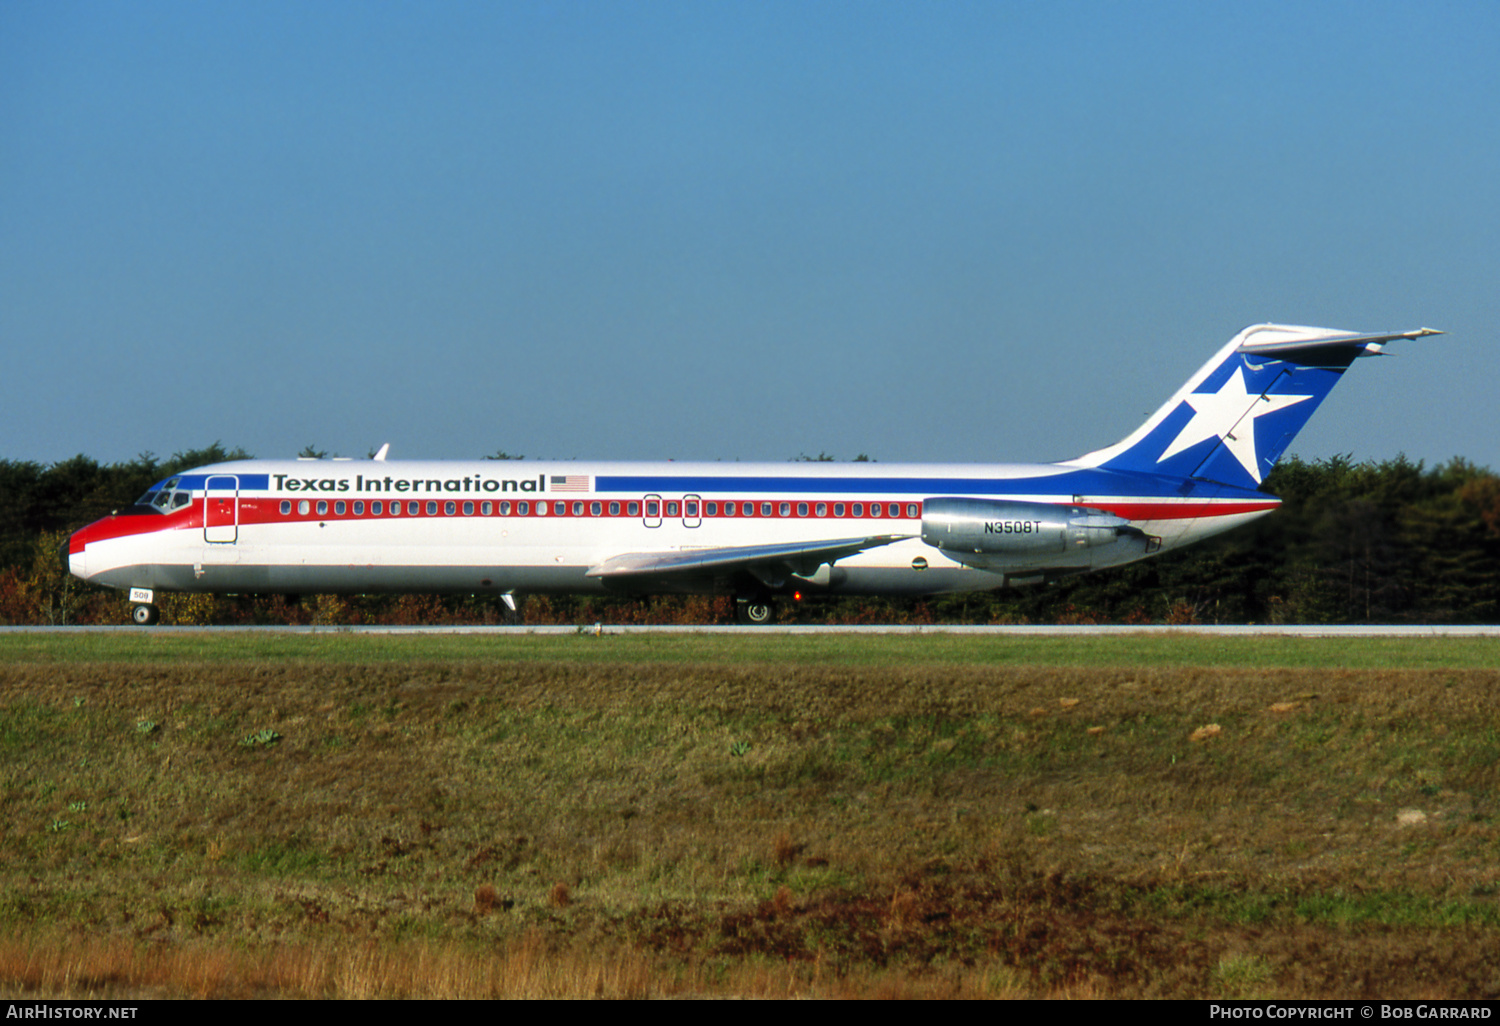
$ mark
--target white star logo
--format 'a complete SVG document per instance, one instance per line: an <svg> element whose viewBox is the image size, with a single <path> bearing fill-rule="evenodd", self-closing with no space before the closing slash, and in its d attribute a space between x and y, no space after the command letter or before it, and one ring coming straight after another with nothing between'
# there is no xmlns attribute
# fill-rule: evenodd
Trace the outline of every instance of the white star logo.
<svg viewBox="0 0 1500 1026"><path fill-rule="evenodd" d="M1194 411L1194 415L1159 458L1158 463L1206 439L1219 438L1257 484L1262 480L1256 450L1254 423L1256 419L1314 397L1309 395L1260 395L1247 392L1242 368L1237 368L1216 393L1196 393L1187 395L1184 400Z"/></svg>

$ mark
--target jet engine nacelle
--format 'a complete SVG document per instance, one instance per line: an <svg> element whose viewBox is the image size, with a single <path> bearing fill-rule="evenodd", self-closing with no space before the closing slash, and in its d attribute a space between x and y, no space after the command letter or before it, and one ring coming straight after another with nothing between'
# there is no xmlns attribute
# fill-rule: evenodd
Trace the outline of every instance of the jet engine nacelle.
<svg viewBox="0 0 1500 1026"><path fill-rule="evenodd" d="M941 497L924 501L921 539L956 561L980 569L999 571L1034 569L1077 571L1133 559L1148 551L1151 540L1127 520L1098 509L1027 502Z"/></svg>

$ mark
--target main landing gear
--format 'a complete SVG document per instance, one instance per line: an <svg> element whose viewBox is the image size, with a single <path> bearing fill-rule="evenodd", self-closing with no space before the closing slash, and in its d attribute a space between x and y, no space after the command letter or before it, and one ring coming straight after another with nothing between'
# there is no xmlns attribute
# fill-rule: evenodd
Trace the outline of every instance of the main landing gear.
<svg viewBox="0 0 1500 1026"><path fill-rule="evenodd" d="M736 598L736 623L758 626L772 624L775 620L775 607L770 597L757 597L753 598Z"/></svg>
<svg viewBox="0 0 1500 1026"><path fill-rule="evenodd" d="M159 621L159 611L155 605L142 603L134 605L131 612L132 623L143 626L149 626L156 625Z"/></svg>

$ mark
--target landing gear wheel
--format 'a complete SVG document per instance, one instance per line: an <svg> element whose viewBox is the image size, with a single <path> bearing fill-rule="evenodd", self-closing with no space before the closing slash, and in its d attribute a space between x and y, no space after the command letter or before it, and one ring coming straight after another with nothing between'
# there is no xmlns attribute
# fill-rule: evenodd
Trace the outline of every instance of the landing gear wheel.
<svg viewBox="0 0 1500 1026"><path fill-rule="evenodd" d="M739 623L759 626L773 623L775 619L775 607L771 600L767 599L737 599L736 604L736 618Z"/></svg>
<svg viewBox="0 0 1500 1026"><path fill-rule="evenodd" d="M138 604L133 607L131 614L132 621L137 625L150 626L157 624L159 620L159 610L152 604Z"/></svg>

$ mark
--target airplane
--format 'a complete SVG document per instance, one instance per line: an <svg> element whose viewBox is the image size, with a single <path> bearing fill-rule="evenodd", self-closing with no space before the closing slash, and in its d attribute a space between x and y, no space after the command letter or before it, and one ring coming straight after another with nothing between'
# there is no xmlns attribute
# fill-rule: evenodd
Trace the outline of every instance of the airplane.
<svg viewBox="0 0 1500 1026"><path fill-rule="evenodd" d="M195 468L157 482L134 504L72 533L65 547L69 571L87 581L128 590L135 624L155 624L158 592L259 593L465 593L498 595L514 614L517 596L528 593L733 594L740 623L773 622L775 598L789 594L912 595L974 591L1046 582L1167 552L1273 512L1280 500L1258 489L1265 476L1355 358L1380 355L1389 342L1442 334L1430 328L1378 334L1264 323L1237 333L1138 429L1114 445L1053 464L977 464L391 461L387 444L370 460L242 460Z"/></svg>

